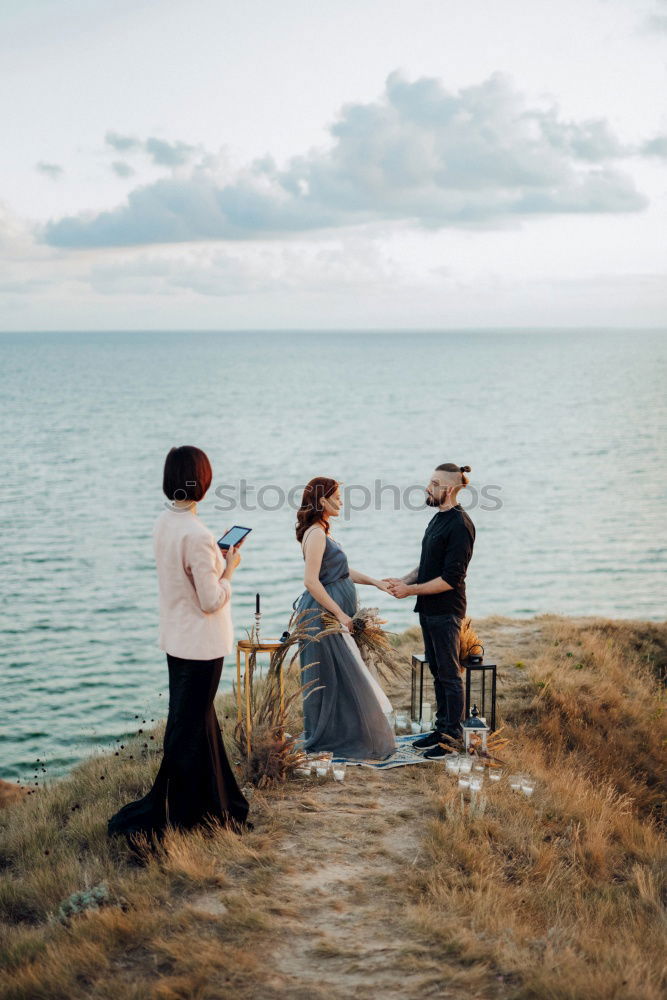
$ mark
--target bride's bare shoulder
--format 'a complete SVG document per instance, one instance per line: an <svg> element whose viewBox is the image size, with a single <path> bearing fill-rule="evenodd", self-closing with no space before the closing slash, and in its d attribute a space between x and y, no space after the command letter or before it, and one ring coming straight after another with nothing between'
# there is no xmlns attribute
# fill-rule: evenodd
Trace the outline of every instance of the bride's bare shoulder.
<svg viewBox="0 0 667 1000"><path fill-rule="evenodd" d="M301 542L302 549L305 549L305 546L308 540L313 537L326 538L326 533L320 525L311 525L306 531L303 536Z"/></svg>

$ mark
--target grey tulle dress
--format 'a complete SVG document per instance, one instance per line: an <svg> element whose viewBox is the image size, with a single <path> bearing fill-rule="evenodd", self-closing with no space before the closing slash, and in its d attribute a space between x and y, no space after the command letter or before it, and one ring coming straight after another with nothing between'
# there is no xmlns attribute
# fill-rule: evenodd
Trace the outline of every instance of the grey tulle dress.
<svg viewBox="0 0 667 1000"><path fill-rule="evenodd" d="M392 706L364 665L350 635L333 634L315 642L304 642L299 650L303 684L315 680L304 696L304 748L307 752L332 751L335 757L350 759L385 759L395 751L395 737L384 710ZM339 544L327 535L319 578L328 593L348 616L353 616L358 607L355 587L350 579L347 559ZM306 589L295 604L297 610L304 613L304 625L312 636L324 629L321 606Z"/></svg>

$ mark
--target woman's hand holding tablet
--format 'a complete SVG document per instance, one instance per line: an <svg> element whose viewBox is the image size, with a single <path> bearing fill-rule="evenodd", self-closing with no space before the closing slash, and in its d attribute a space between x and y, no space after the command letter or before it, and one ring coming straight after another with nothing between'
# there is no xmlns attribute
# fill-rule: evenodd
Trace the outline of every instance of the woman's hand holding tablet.
<svg viewBox="0 0 667 1000"><path fill-rule="evenodd" d="M224 551L232 546L237 547L240 545L252 529L234 524L218 541L217 545Z"/></svg>

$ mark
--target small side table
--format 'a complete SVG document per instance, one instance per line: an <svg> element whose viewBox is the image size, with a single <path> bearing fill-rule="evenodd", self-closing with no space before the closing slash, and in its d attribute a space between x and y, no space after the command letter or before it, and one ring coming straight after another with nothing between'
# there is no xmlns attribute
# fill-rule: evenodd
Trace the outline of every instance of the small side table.
<svg viewBox="0 0 667 1000"><path fill-rule="evenodd" d="M473 696L482 716L486 718L486 711L487 701L490 701L491 716L490 725L490 730L495 732L496 726L497 665L493 663L471 664L466 661L462 663L465 671L465 718L469 716L473 704L472 679L473 673L480 673L479 693ZM428 660L425 653L412 653L411 691L411 719L416 722L421 720L424 692L424 668L428 666ZM490 692L487 692L487 675L491 674L490 685Z"/></svg>
<svg viewBox="0 0 667 1000"><path fill-rule="evenodd" d="M236 691L237 707L237 723L241 723L245 711L247 752L249 758L251 753L252 725L252 677L249 668L249 662L251 655L261 652L267 652L271 654L271 660L277 650L283 645L280 639L267 639L256 641L249 638L237 641L236 657L237 687ZM284 680L281 666L278 671L279 693L281 711L284 715ZM243 671L241 664L243 656Z"/></svg>

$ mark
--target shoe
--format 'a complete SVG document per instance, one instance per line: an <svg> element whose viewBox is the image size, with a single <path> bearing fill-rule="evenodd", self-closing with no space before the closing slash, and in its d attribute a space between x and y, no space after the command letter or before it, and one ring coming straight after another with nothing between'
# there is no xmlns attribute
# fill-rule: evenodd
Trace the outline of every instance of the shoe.
<svg viewBox="0 0 667 1000"><path fill-rule="evenodd" d="M441 733L434 731L412 742L412 747L416 749L429 749L438 746L441 740Z"/></svg>
<svg viewBox="0 0 667 1000"><path fill-rule="evenodd" d="M438 745L426 751L423 755L424 759L440 759L451 755L451 751L447 750L442 746Z"/></svg>

